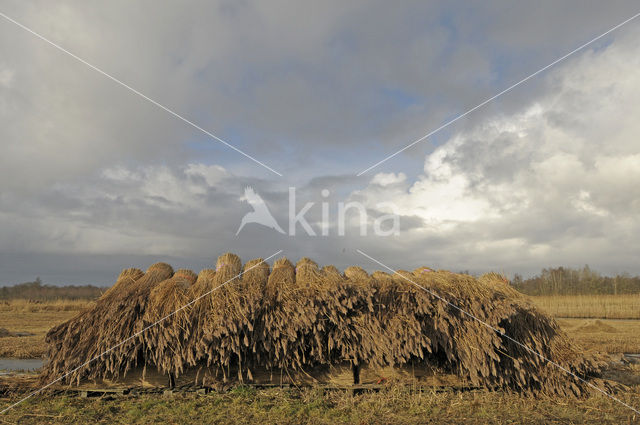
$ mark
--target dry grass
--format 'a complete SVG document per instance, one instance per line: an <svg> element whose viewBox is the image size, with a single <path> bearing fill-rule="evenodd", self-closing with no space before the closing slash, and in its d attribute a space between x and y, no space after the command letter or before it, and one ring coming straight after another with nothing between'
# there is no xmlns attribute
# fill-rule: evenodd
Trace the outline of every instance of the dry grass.
<svg viewBox="0 0 640 425"><path fill-rule="evenodd" d="M576 295L554 296L540 296L530 297L535 304L549 314L557 318L561 328L571 336L578 345L587 350L594 350L609 353L640 353L640 320L640 294L632 294L630 295Z"/></svg>
<svg viewBox="0 0 640 425"><path fill-rule="evenodd" d="M640 353L640 320L618 320L586 319L568 318L558 320L562 329L569 334L578 345L587 350L594 350L609 353Z"/></svg>
<svg viewBox="0 0 640 425"><path fill-rule="evenodd" d="M33 358L42 357L46 350L46 345L44 341L44 337L50 328L71 318L91 304L85 301L60 300L34 303L27 300L12 300L0 302L0 328L4 328L12 332L29 332L35 335L23 337L5 337L0 340L0 357Z"/></svg>
<svg viewBox="0 0 640 425"><path fill-rule="evenodd" d="M629 294L627 295L574 295L540 296L530 297L536 305L549 314L555 317L578 318L630 319L640 319L640 294Z"/></svg>
<svg viewBox="0 0 640 425"><path fill-rule="evenodd" d="M29 312L78 312L91 305L91 302L86 300L63 300L65 299L46 301L35 301L24 299L18 299L14 300L0 301L0 312L24 313Z"/></svg>

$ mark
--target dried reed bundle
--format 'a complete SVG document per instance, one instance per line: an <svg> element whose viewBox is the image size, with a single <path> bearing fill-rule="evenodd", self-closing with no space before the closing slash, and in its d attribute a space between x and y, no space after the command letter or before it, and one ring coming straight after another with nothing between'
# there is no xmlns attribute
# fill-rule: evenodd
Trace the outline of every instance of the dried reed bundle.
<svg viewBox="0 0 640 425"><path fill-rule="evenodd" d="M378 297L378 288L376 282L366 271L359 267L350 267L345 270L344 275L340 281L337 280L336 270L327 269L327 273L343 289L340 300L341 310L340 326L335 328L332 337L338 350L336 357L343 360L348 360L356 367L365 364L374 367L381 367L390 363L391 355L391 344L380 315L376 313L376 308L375 304Z"/></svg>
<svg viewBox="0 0 640 425"><path fill-rule="evenodd" d="M242 291L240 275L243 266L240 259L236 254L227 253L217 258L216 271L212 284L215 291L203 298L204 304L211 308L198 311L203 315L201 319L202 327L202 336L197 345L197 357L206 360L207 365L217 366L226 383L233 367L241 360L242 345L244 345L242 328L247 325L244 314L246 305ZM240 381L242 379L241 367L238 371Z"/></svg>
<svg viewBox="0 0 640 425"><path fill-rule="evenodd" d="M65 373L99 354L99 347L90 345L92 341L98 341L98 329L101 319L97 312L106 312L114 309L122 299L122 294L132 292L135 282L145 274L137 268L122 269L115 284L98 299L95 306L89 307L73 318L51 329L45 337L45 341L50 345L46 356L49 360L48 366L45 370L44 378L49 379ZM81 371L73 377L66 381L77 380L83 375Z"/></svg>
<svg viewBox="0 0 640 425"><path fill-rule="evenodd" d="M178 377L183 371L186 365L195 363L194 353L188 345L192 330L191 321L190 288L196 281L198 276L190 270L180 269L170 278L160 283L151 290L148 306L144 313L143 320L146 330L143 336L145 348L145 363L150 363L156 366L158 370L167 373L172 377ZM161 320L157 326L151 326Z"/></svg>
<svg viewBox="0 0 640 425"><path fill-rule="evenodd" d="M411 362L434 364L443 369L454 372L474 385L512 390L542 392L550 394L581 394L586 388L558 368L548 364L530 351L513 341L517 341L548 358L583 376L587 373L597 374L601 365L595 361L579 354L552 319L539 311L514 290L506 285L500 275L486 276L478 280L469 276L442 271L428 272L418 269L411 273L400 271L394 276L375 275L385 288L387 300L394 303L387 320L390 337L395 343L395 363L399 365ZM406 280L410 280L428 291L419 288ZM571 353L570 359L565 361L566 353ZM484 321L488 326L473 318Z"/></svg>
<svg viewBox="0 0 640 425"><path fill-rule="evenodd" d="M69 371L74 369L90 359L104 353L100 358L71 374L69 380L78 382L83 378L91 379L104 376L110 376L117 377L125 374L128 369L138 363L142 344L143 334L135 338L129 338L142 328L142 317L148 301L150 291L158 283L172 276L173 270L170 266L164 263L158 263L151 266L143 276L138 279L131 285L118 285L125 288L120 294L116 293L102 301L97 303L90 315L81 315L71 320L77 326L83 330L81 337L74 346L60 352L58 357L62 362L61 370Z"/></svg>
<svg viewBox="0 0 640 425"><path fill-rule="evenodd" d="M150 365L175 377L188 367L204 363L216 370L221 380L252 380L255 369L313 371L317 366L338 365L349 361L354 368L354 380L359 366L400 366L411 364L455 373L474 385L526 392L581 395L587 387L514 341L520 342L543 356L582 377L597 376L603 365L599 360L581 354L553 319L538 310L523 296L508 285L503 276L493 273L478 277L425 268L391 274L376 272L370 275L361 268L349 267L342 275L333 265L322 268L308 258L300 259L295 268L285 257L275 261L272 272L260 258L248 262L241 277L242 264L237 256L227 253L218 258L216 270L204 270L196 277L192 272L180 270L174 275L170 266L161 263L153 266L143 275L136 268L123 271L115 285L90 308L63 324L55 327L47 334L50 360L44 368L43 377L49 379L77 367L89 358L116 346L98 361L72 374L73 380L101 377L117 378L136 365ZM199 297L197 301L132 339L126 339Z"/></svg>
<svg viewBox="0 0 640 425"><path fill-rule="evenodd" d="M193 359L192 366L202 360L199 356L200 345L203 339L203 329L206 317L213 307L211 302L212 300L212 294L215 290L214 284L214 280L216 273L215 269L203 269L200 272L194 285L189 288L189 299L194 301L191 311L190 320L192 329L189 346L190 353L188 357Z"/></svg>
<svg viewBox="0 0 640 425"><path fill-rule="evenodd" d="M339 298L338 291L342 290L341 286L332 281L321 271L316 263L306 257L299 260L295 269L295 287L286 307L294 316L295 323L288 333L292 335L297 334L296 339L289 344L289 350L298 361L291 366L295 369L301 369L305 366L313 366L325 364L329 364L331 360L331 350L329 346L329 333L331 328L337 326L340 320L338 308Z"/></svg>
<svg viewBox="0 0 640 425"><path fill-rule="evenodd" d="M215 269L203 269L200 272L194 285L189 288L189 296L191 300L195 300L192 311L192 323L197 332L192 334L198 335L200 339L203 325L203 321L206 314L213 307L211 303L212 299L211 294L215 289L214 284L214 280L216 273Z"/></svg>
<svg viewBox="0 0 640 425"><path fill-rule="evenodd" d="M115 311L109 311L99 329L99 352L104 352L116 346L103 357L103 361L106 366L105 371L116 376L120 374L125 375L128 370L143 361L145 333L140 333L145 329L144 314L148 305L151 291L161 282L172 277L174 273L173 267L165 263L157 263L149 267L144 276L136 281L126 299L118 305ZM137 337L131 338L132 334Z"/></svg>
<svg viewBox="0 0 640 425"><path fill-rule="evenodd" d="M257 364L257 357L255 332L262 304L263 293L269 274L269 265L259 258L247 262L244 266L241 277L239 277L241 264L237 256L229 254L219 258L214 287L219 286L206 305L211 307L204 313L203 328L203 337L200 342L198 355L210 364L216 365L225 381L230 379L235 370L239 382L253 378L252 369Z"/></svg>
<svg viewBox="0 0 640 425"><path fill-rule="evenodd" d="M140 269L134 268L128 268L123 270L122 270L115 284L111 287L99 298L98 302L102 301L106 302L109 298L120 295L124 292L128 291L138 279L142 277L145 274Z"/></svg>
<svg viewBox="0 0 640 425"><path fill-rule="evenodd" d="M424 269L418 269L413 273L403 272L404 279L397 283L406 285L407 293L416 305L415 310L425 312L416 316L422 325L421 331L429 337L431 343L426 350L431 354L443 356L446 360L445 367L468 379L474 385L493 384L495 365L500 359L495 350L499 345L499 336L481 323L464 313L465 312L486 322L488 318L483 304L489 297L490 289L480 284L471 276L443 271L433 272L424 272ZM410 279L421 287L420 289L405 280ZM446 303L443 299L452 303ZM428 292L421 288L426 288Z"/></svg>
<svg viewBox="0 0 640 425"><path fill-rule="evenodd" d="M259 328L262 324L261 318L264 312L262 301L270 272L270 267L261 257L247 262L244 266L241 282L236 288L243 294L241 301L242 320L238 324L238 328L241 333L238 339L241 343L237 348L236 355L238 359L238 373L242 383L245 375L248 380L253 380L253 375L252 371L259 366L261 360L259 355L257 338L260 333Z"/></svg>
<svg viewBox="0 0 640 425"><path fill-rule="evenodd" d="M202 269L198 275L195 284L190 288L190 292L194 299L207 293L213 290L213 282L216 272L214 269Z"/></svg>
<svg viewBox="0 0 640 425"><path fill-rule="evenodd" d="M521 391L540 392L551 395L580 395L589 390L587 386L570 377L563 371L552 365L513 340L518 341L547 359L551 360L568 370L583 378L598 376L606 364L600 357L591 354L583 355L578 347L573 344L554 319L541 312L524 296L508 285L504 277L494 272L480 277L479 281L495 290L496 298L500 300L492 310L491 317L499 329L504 329L504 335L500 335L501 345L499 352L501 360L497 373L500 377L497 381L499 387Z"/></svg>
<svg viewBox="0 0 640 425"><path fill-rule="evenodd" d="M431 342L429 326L429 321L423 324L424 318L421 318L416 309L416 304L410 294L407 293L409 283L383 272L376 271L372 276L373 281L372 286L376 287L376 292L373 315L377 318L378 322L384 325L383 332L388 343L386 359L390 365L402 365L411 361L415 358L422 359L430 352ZM426 328L427 332L422 329Z"/></svg>
<svg viewBox="0 0 640 425"><path fill-rule="evenodd" d="M263 365L270 370L278 368L285 369L292 367L300 366L304 361L298 353L291 353L291 348L296 342L299 335L299 328L304 329L305 325L300 319L301 313L295 303L295 293L296 287L295 270L292 264L288 259L283 257L275 261L264 291L262 321L256 333L257 341L256 351L263 360Z"/></svg>

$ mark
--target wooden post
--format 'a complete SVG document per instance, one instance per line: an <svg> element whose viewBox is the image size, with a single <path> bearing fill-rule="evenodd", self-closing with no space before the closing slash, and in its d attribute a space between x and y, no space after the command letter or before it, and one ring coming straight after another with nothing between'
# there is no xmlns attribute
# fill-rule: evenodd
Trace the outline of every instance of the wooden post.
<svg viewBox="0 0 640 425"><path fill-rule="evenodd" d="M355 364L356 363L352 363L353 383L354 385L360 384L360 366Z"/></svg>

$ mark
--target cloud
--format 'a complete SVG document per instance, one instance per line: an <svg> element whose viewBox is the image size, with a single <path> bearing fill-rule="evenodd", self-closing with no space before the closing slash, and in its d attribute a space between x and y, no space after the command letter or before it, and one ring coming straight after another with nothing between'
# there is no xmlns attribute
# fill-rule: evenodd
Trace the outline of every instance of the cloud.
<svg viewBox="0 0 640 425"><path fill-rule="evenodd" d="M605 18L610 26L629 16L633 1L586 5L578 1L565 3L573 21L554 12L558 6L538 7L523 5L481 7L467 4L411 2L400 8L387 2L324 2L312 6L286 1L272 2L267 6L260 2L196 1L159 7L155 2L42 2L3 4L5 13L147 95L290 176L303 166L320 175L337 150L360 154L366 163L369 156L362 148L370 145L370 155L383 156L393 146L402 146L531 71L595 35ZM0 162L0 176L12 190L33 191L52 180L74 180L112 163L177 162L205 158L208 163L221 163L239 173L246 169L262 177L269 173L223 146L6 20L0 28L6 54L3 61L13 74L11 88L2 94L5 150ZM336 173L354 173L360 165L350 160ZM515 40L527 47L526 55L512 45ZM27 163L39 173L22 172ZM529 86L518 90L528 97ZM539 20L523 19L535 13ZM406 162L416 155L401 155ZM21 179L4 179L20 173ZM318 155L328 160L315 162Z"/></svg>
<svg viewBox="0 0 640 425"><path fill-rule="evenodd" d="M0 245L1 268L14 270L12 279L32 278L33 269L64 283L60 270L72 270L84 260L104 279L115 263L130 267L127 259L171 258L195 267L230 249L247 257L266 255L281 248L294 258L305 254L336 265L363 264L355 249L365 246L396 267L407 267L426 263L454 268L541 267L550 261L587 262L632 270L634 262L624 251L637 248L629 232L636 228L638 151L637 140L638 56L629 27L564 63L554 73L530 81L435 137L386 162L377 175L355 178L354 174L635 13L633 2L539 4L444 2L375 3L361 2L269 2L197 1L160 6L153 2L2 2L2 11L8 15L285 174L281 180L218 143L7 21L1 23L0 110L3 149L0 158ZM308 217L313 224L321 221L320 203L361 199L373 215L382 214L377 203L390 200L401 209L401 237L365 239L350 231L345 238L287 238L253 225L235 238L234 233L248 206L238 200L247 184L257 189L282 225L287 222L288 185L298 187L299 202L317 202ZM110 258L99 271L99 255ZM329 198L321 197L322 188L330 190Z"/></svg>
<svg viewBox="0 0 640 425"><path fill-rule="evenodd" d="M8 68L6 68L0 65L0 86L6 89L10 88L14 78L14 71Z"/></svg>
<svg viewBox="0 0 640 425"><path fill-rule="evenodd" d="M386 186L403 183L407 178L406 174L402 173L379 173L375 175L371 181L372 184L376 184L382 186Z"/></svg>
<svg viewBox="0 0 640 425"><path fill-rule="evenodd" d="M372 178L370 186L358 192L358 196L373 202L382 198L393 199L403 214L419 216L425 223L418 232L425 241L433 234L451 239L451 245L437 256L468 257L465 268L520 264L531 268L555 264L591 264L601 268L622 267L638 272L630 254L640 249L640 242L628 236L640 232L640 190L634 182L640 180L640 146L637 142L640 123L632 118L639 113L636 99L640 94L640 77L636 71L640 51L634 40L636 31L598 52L588 52L553 72L545 80L546 90L512 113L498 115L475 127L456 134L426 157L422 176L402 187L388 187L378 183L389 179L389 174L380 173Z"/></svg>

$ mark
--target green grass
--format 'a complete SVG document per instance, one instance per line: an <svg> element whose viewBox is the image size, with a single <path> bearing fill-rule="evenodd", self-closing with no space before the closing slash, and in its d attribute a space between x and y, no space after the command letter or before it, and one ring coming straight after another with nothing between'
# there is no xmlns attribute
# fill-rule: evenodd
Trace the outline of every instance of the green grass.
<svg viewBox="0 0 640 425"><path fill-rule="evenodd" d="M214 393L206 395L180 394L169 397L158 395L145 395L138 397L119 397L114 399L94 398L86 399L68 396L36 396L0 417L0 422L28 424L52 423L75 424L99 423L131 424L180 423L215 424L237 423L284 424L411 424L434 423L506 424L523 422L546 424L575 423L614 424L635 423L639 420L632 411L601 395L594 395L585 399L555 398L534 399L526 396L496 392L464 393L421 393L402 388L394 388L384 392L358 395L337 391L298 390L237 388L227 393ZM640 389L636 388L627 393L618 395L631 405L640 406ZM10 401L3 400L2 406Z"/></svg>

